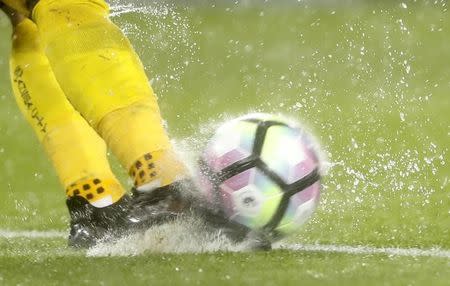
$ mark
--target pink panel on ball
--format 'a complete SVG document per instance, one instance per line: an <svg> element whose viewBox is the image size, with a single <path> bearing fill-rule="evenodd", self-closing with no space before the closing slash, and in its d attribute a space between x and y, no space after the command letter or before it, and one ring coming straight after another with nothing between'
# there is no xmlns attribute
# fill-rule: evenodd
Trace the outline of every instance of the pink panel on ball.
<svg viewBox="0 0 450 286"><path fill-rule="evenodd" d="M231 193L227 190L221 187L220 186L219 190L221 197L222 202L221 203L222 208L225 213L228 217L233 215L234 213L234 206L232 197Z"/></svg>
<svg viewBox="0 0 450 286"><path fill-rule="evenodd" d="M297 164L293 166L290 172L288 183L293 183L301 179L309 174L320 165L318 163L317 157L314 151L309 148L305 146L301 146L302 150L305 155L304 159Z"/></svg>
<svg viewBox="0 0 450 286"><path fill-rule="evenodd" d="M247 158L250 154L247 152L243 150L239 149L234 149L221 156L217 156L212 152L208 152L206 156L205 157L208 164L212 169L214 172L218 172L238 161Z"/></svg>
<svg viewBox="0 0 450 286"><path fill-rule="evenodd" d="M295 194L291 197L291 201L296 205L299 205L310 200L314 198L314 199L318 200L320 195L320 184L321 183L317 182L312 185L301 191Z"/></svg>
<svg viewBox="0 0 450 286"><path fill-rule="evenodd" d="M255 170L256 169L252 168L234 176L223 183L223 185L230 189L234 191L238 190L248 185L250 181L252 175Z"/></svg>

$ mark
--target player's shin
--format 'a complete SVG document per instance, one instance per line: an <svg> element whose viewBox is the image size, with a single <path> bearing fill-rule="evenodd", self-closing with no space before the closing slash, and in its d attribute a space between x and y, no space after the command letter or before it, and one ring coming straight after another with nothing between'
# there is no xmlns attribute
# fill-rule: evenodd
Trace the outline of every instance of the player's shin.
<svg viewBox="0 0 450 286"><path fill-rule="evenodd" d="M148 99L143 99L124 108L119 109L108 114L104 117L98 126L98 131L107 142L110 147L117 156L127 170L134 183L135 188L141 191L149 191L161 187L169 185L176 181L186 178L187 172L184 166L175 154L170 143L167 135L163 127L162 122L156 102Z"/></svg>

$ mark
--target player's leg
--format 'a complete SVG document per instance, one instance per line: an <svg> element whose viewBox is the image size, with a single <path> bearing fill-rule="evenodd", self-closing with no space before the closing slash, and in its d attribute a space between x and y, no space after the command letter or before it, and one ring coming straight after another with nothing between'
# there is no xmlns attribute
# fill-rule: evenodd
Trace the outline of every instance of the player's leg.
<svg viewBox="0 0 450 286"><path fill-rule="evenodd" d="M5 5L14 11L21 14L22 15L27 16L30 14L30 10L27 4L27 0L0 0L0 4L2 1L4 4Z"/></svg>
<svg viewBox="0 0 450 286"><path fill-rule="evenodd" d="M157 102L140 61L126 37L108 18L108 5L102 0L40 0L33 10L33 18L36 22L46 46L47 55L57 78L67 97L104 139L123 165L130 173L137 189L142 192L151 191L159 187L168 186L186 176L185 168L174 154L171 144L163 126Z"/></svg>
<svg viewBox="0 0 450 286"><path fill-rule="evenodd" d="M5 3L1 0L0 1L0 11L3 11L5 15L9 18L10 22L13 27L15 26L26 18L26 16L11 6Z"/></svg>
<svg viewBox="0 0 450 286"><path fill-rule="evenodd" d="M53 74L40 42L36 25L31 20L22 18L21 23L14 23L13 47L10 61L12 86L18 106L34 130L48 155L54 165L61 182L66 190L67 202L72 217L71 234L69 241L73 246L85 246L93 243L95 239L102 235L100 232L108 231L109 224L118 224L127 214L119 207L125 204L124 191L122 187L111 171L107 160L105 143L71 105L60 88ZM103 216L102 220L97 222L99 216Z"/></svg>

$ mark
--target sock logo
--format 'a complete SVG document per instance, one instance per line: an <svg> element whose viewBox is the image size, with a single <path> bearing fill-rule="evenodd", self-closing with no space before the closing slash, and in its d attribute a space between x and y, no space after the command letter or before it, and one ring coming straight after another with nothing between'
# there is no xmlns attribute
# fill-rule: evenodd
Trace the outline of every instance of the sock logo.
<svg viewBox="0 0 450 286"><path fill-rule="evenodd" d="M42 133L46 133L47 124L44 117L40 115L39 111L33 102L29 92L26 84L23 78L24 71L21 66L17 66L14 71L14 78L13 80L16 85L22 99L24 105L31 116L34 122L39 128Z"/></svg>

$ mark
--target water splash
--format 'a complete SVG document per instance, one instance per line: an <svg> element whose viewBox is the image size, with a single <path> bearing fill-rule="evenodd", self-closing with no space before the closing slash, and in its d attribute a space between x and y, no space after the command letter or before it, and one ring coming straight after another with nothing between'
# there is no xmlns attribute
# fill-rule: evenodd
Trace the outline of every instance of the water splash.
<svg viewBox="0 0 450 286"><path fill-rule="evenodd" d="M133 234L122 238L112 243L100 243L87 251L87 256L131 256L152 253L194 253L205 252L228 251L240 251L245 249L245 244L236 244L232 242L219 230L214 230L207 226L199 219L192 217L187 218L182 218L170 223L150 228L143 233Z"/></svg>
<svg viewBox="0 0 450 286"><path fill-rule="evenodd" d="M174 4L164 2L138 3L131 3L125 4L115 1L110 8L110 16L114 22L116 22L124 33L131 41L142 61L151 83L156 92L159 97L163 97L169 90L176 90L186 70L189 65L198 61L197 55L198 47L193 37L197 32L182 12L184 8L178 7Z"/></svg>

